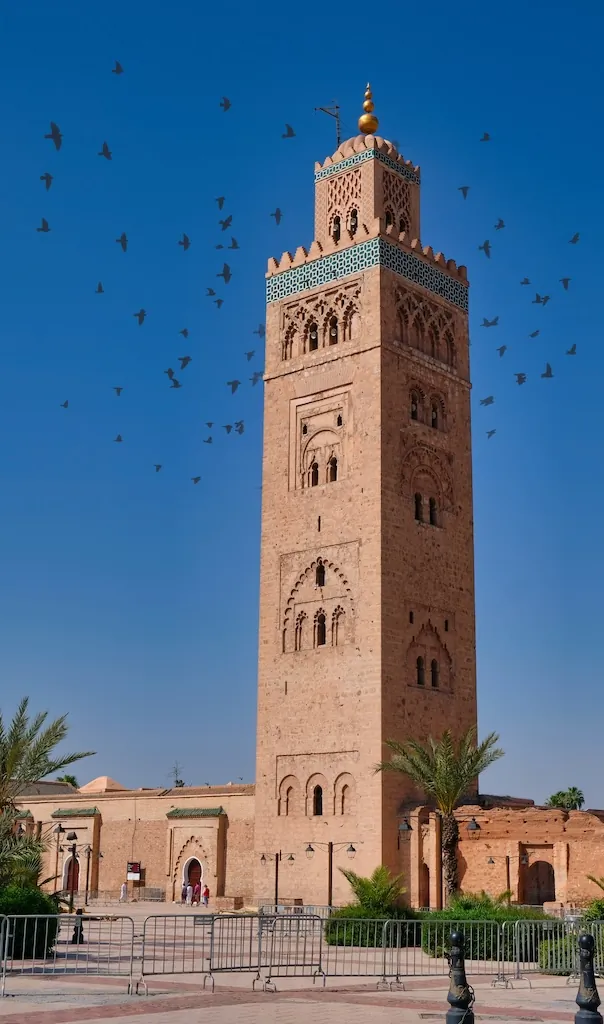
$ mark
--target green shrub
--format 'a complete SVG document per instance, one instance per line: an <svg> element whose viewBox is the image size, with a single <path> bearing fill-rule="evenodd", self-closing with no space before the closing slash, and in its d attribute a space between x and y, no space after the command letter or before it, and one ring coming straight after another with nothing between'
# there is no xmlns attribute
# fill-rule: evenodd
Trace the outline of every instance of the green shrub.
<svg viewBox="0 0 604 1024"><path fill-rule="evenodd" d="M514 961L518 953L521 961L536 961L540 940L551 931L552 921L542 912L508 905L503 896L496 900L484 892L477 894L459 894L452 899L447 909L426 913L423 919L421 943L424 952L431 957L443 957L450 949L450 934L452 930L459 930L465 938L465 956L467 960L496 960ZM542 922L518 933L519 949L515 946L515 922L522 920ZM506 928L501 927L505 922L509 922Z"/></svg>
<svg viewBox="0 0 604 1024"><path fill-rule="evenodd" d="M604 898L593 898L586 906L581 913L581 917L583 921L600 921L604 920Z"/></svg>
<svg viewBox="0 0 604 1024"><path fill-rule="evenodd" d="M578 934L571 934L559 939L552 939L541 941L539 949L539 968L542 973L553 975L569 975L577 968L579 960ZM595 936L595 963L596 969L604 964L604 936L600 930Z"/></svg>
<svg viewBox="0 0 604 1024"><path fill-rule="evenodd" d="M19 920L10 923L11 937L8 944L8 956L18 959L44 958L54 947L58 926L58 918L50 917L46 920L41 920L36 928L35 922ZM48 895L36 888L9 885L0 890L0 916L27 915L57 915L56 902Z"/></svg>
<svg viewBox="0 0 604 1024"><path fill-rule="evenodd" d="M394 907L387 913L377 913L373 910L356 904L349 904L335 911L325 923L324 929L325 941L330 945L381 948L384 940L384 925L388 920L394 923L385 931L386 946L406 946L415 944L416 932L419 945L420 922L416 920L417 916L409 907Z"/></svg>

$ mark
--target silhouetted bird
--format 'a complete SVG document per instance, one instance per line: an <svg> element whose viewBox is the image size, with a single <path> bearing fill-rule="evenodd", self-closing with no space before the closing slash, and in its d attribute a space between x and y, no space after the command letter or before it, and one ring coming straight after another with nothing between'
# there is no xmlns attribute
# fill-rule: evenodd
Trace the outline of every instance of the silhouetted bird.
<svg viewBox="0 0 604 1024"><path fill-rule="evenodd" d="M526 277L519 283L522 285L530 285L530 280Z"/></svg>
<svg viewBox="0 0 604 1024"><path fill-rule="evenodd" d="M244 430L244 421L242 420L240 421L235 421L234 425L235 429L238 434L243 434Z"/></svg>
<svg viewBox="0 0 604 1024"><path fill-rule="evenodd" d="M232 276L229 265L225 263L223 266L223 271L219 273L215 276L223 277L226 285L228 284Z"/></svg>
<svg viewBox="0 0 604 1024"><path fill-rule="evenodd" d="M226 382L228 387L230 385L232 394L234 394L236 391L241 382L237 379Z"/></svg>
<svg viewBox="0 0 604 1024"><path fill-rule="evenodd" d="M265 325L263 324L259 324L258 328L252 332L252 333L257 335L262 338L265 336Z"/></svg>
<svg viewBox="0 0 604 1024"><path fill-rule="evenodd" d="M501 345L497 350L499 353L500 357L503 357L504 354L507 349L507 345Z"/></svg>
<svg viewBox="0 0 604 1024"><path fill-rule="evenodd" d="M222 305L224 300L222 299L215 299L214 301L215 303L218 307L219 309Z"/></svg>
<svg viewBox="0 0 604 1024"><path fill-rule="evenodd" d="M480 400L480 405L482 406L486 406L490 405L494 403L494 396L488 396L487 398Z"/></svg>
<svg viewBox="0 0 604 1024"><path fill-rule="evenodd" d="M576 354L577 345L574 343L569 350L566 351L566 354L571 356Z"/></svg>
<svg viewBox="0 0 604 1024"><path fill-rule="evenodd" d="M222 227L222 231L226 231L230 226L233 218L231 214L223 220L219 220L219 223Z"/></svg>
<svg viewBox="0 0 604 1024"><path fill-rule="evenodd" d="M569 244L577 244L579 240L580 236L579 232L578 232L570 239Z"/></svg>
<svg viewBox="0 0 604 1024"><path fill-rule="evenodd" d="M208 297L216 295L215 290L211 288L208 287L207 290L207 297Z"/></svg>
<svg viewBox="0 0 604 1024"><path fill-rule="evenodd" d="M121 247L124 253L127 251L128 241L126 234L122 233L120 237L115 240Z"/></svg>
<svg viewBox="0 0 604 1024"><path fill-rule="evenodd" d="M68 407L68 400L67 400L63 403L61 403L61 407L67 409Z"/></svg>
<svg viewBox="0 0 604 1024"><path fill-rule="evenodd" d="M162 467L162 464L154 464L154 467L157 474L161 469Z"/></svg>
<svg viewBox="0 0 604 1024"><path fill-rule="evenodd" d="M50 124L51 131L43 137L47 139L52 139L53 142L57 151L60 150L62 143L62 139L63 137L58 125L54 122L51 121Z"/></svg>
<svg viewBox="0 0 604 1024"><path fill-rule="evenodd" d="M478 247L479 251L484 251L486 257L490 259L491 246L489 240L485 240L483 244Z"/></svg>
<svg viewBox="0 0 604 1024"><path fill-rule="evenodd" d="M525 383L527 378L525 373L521 372L522 373L515 373L516 381L518 385L521 385Z"/></svg>
<svg viewBox="0 0 604 1024"><path fill-rule="evenodd" d="M253 357L255 353L255 350L250 350L250 351L243 353L245 354L248 361L250 361Z"/></svg>
<svg viewBox="0 0 604 1024"><path fill-rule="evenodd" d="M187 339L189 335L189 330L186 328L178 332L186 339Z"/></svg>
<svg viewBox="0 0 604 1024"><path fill-rule="evenodd" d="M252 385L254 386L261 380L263 376L262 372L254 371L252 378L250 378Z"/></svg>
<svg viewBox="0 0 604 1024"><path fill-rule="evenodd" d="M290 138L295 136L295 133L292 127L288 124L286 124L286 131L283 135L282 133L282 138Z"/></svg>
<svg viewBox="0 0 604 1024"><path fill-rule="evenodd" d="M206 425L210 430L212 428L214 424L213 421L208 421L207 420Z"/></svg>
<svg viewBox="0 0 604 1024"><path fill-rule="evenodd" d="M51 230L46 219L42 218L41 222L41 226L36 229L37 232L47 233Z"/></svg>
<svg viewBox="0 0 604 1024"><path fill-rule="evenodd" d="M171 367L166 370L163 371L169 378L171 381L174 377L174 371Z"/></svg>
<svg viewBox="0 0 604 1024"><path fill-rule="evenodd" d="M535 298L536 299L532 300L532 304L541 304L543 301L542 297L537 293Z"/></svg>
<svg viewBox="0 0 604 1024"><path fill-rule="evenodd" d="M206 439L204 439L203 443L210 444L212 444L213 443L212 438L212 436L210 436Z"/></svg>
<svg viewBox="0 0 604 1024"><path fill-rule="evenodd" d="M120 62L116 60L115 63L115 67L116 68L112 69L112 73L119 75L123 73L123 68Z"/></svg>
<svg viewBox="0 0 604 1024"><path fill-rule="evenodd" d="M216 245L215 244L215 249L218 250L224 249L224 245L220 243Z"/></svg>
<svg viewBox="0 0 604 1024"><path fill-rule="evenodd" d="M469 190L470 186L462 186L457 189L461 191L463 196L464 200L468 198L467 197Z"/></svg>
<svg viewBox="0 0 604 1024"><path fill-rule="evenodd" d="M561 283L562 283L565 290L568 290L568 286L571 279L567 277L565 278L559 279Z"/></svg>
<svg viewBox="0 0 604 1024"><path fill-rule="evenodd" d="M118 443L122 443L123 439L121 435L122 434L118 434L114 440L114 441Z"/></svg>
<svg viewBox="0 0 604 1024"><path fill-rule="evenodd" d="M231 106L231 102L225 95L219 105L223 110L225 112L229 110Z"/></svg>
<svg viewBox="0 0 604 1024"><path fill-rule="evenodd" d="M185 370L183 369L192 361L192 357L191 357L187 355L183 357L177 357L181 363L181 370Z"/></svg>
<svg viewBox="0 0 604 1024"><path fill-rule="evenodd" d="M182 240L179 240L178 245L183 247L184 252L189 248L191 243L189 238L184 232Z"/></svg>
<svg viewBox="0 0 604 1024"><path fill-rule="evenodd" d="M283 215L281 210L277 207L275 211L269 215L275 218L276 224L279 225Z"/></svg>
<svg viewBox="0 0 604 1024"><path fill-rule="evenodd" d="M233 428L231 424L228 424L223 426L226 431L229 435Z"/></svg>
<svg viewBox="0 0 604 1024"><path fill-rule="evenodd" d="M191 479L194 484L198 484L200 482L201 478L200 476L198 476L191 478Z"/></svg>
<svg viewBox="0 0 604 1024"><path fill-rule="evenodd" d="M145 310L141 308L137 313L133 314L134 317L137 318L138 324L140 326L142 325L147 314Z"/></svg>
<svg viewBox="0 0 604 1024"><path fill-rule="evenodd" d="M486 432L487 434L487 438L490 439L496 432L495 428Z"/></svg>
<svg viewBox="0 0 604 1024"><path fill-rule="evenodd" d="M106 141L103 144L102 149L97 155L104 157L108 160L112 160L112 154L110 150Z"/></svg>
<svg viewBox="0 0 604 1024"><path fill-rule="evenodd" d="M490 321L486 318L483 318L483 322L481 326L483 327L487 327L498 326L499 316L497 316Z"/></svg>
<svg viewBox="0 0 604 1024"><path fill-rule="evenodd" d="M228 248L232 250L236 250L240 248L237 241L233 236L231 240L231 244Z"/></svg>
<svg viewBox="0 0 604 1024"><path fill-rule="evenodd" d="M97 285L96 292L96 294L100 294L104 293L104 288L103 290L102 282L99 281Z"/></svg>
<svg viewBox="0 0 604 1024"><path fill-rule="evenodd" d="M505 226L504 222L500 217L496 225L494 225L495 230L500 230L504 228Z"/></svg>
<svg viewBox="0 0 604 1024"><path fill-rule="evenodd" d="M486 141L490 141L491 138L489 133L488 132L484 132L483 136L479 141L483 142Z"/></svg>
<svg viewBox="0 0 604 1024"><path fill-rule="evenodd" d="M40 180L45 182L46 192L50 189L53 179L53 175L47 172L40 176Z"/></svg>
<svg viewBox="0 0 604 1024"><path fill-rule="evenodd" d="M546 367L544 372L541 375L542 378L549 378L553 377L553 373L551 367L549 363L546 363Z"/></svg>
<svg viewBox="0 0 604 1024"><path fill-rule="evenodd" d="M538 328L536 331L532 332L529 336L530 338L534 338L539 335L540 331Z"/></svg>
<svg viewBox="0 0 604 1024"><path fill-rule="evenodd" d="M216 198L216 201L218 205L219 210L222 210L224 205L225 199L224 195Z"/></svg>
<svg viewBox="0 0 604 1024"><path fill-rule="evenodd" d="M174 377L171 378L171 383L170 387L174 389L177 389L182 387L182 386L178 380Z"/></svg>
<svg viewBox="0 0 604 1024"><path fill-rule="evenodd" d="M122 391L123 391L123 387L119 386L114 386L113 389L116 393L117 397L119 397L120 396Z"/></svg>

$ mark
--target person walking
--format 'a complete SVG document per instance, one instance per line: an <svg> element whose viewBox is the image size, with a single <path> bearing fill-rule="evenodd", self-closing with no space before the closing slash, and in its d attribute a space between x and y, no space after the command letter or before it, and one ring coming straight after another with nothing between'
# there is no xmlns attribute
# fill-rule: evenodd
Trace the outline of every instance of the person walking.
<svg viewBox="0 0 604 1024"><path fill-rule="evenodd" d="M201 897L201 886L198 880L193 888L193 895L192 899L193 905L199 905Z"/></svg>
<svg viewBox="0 0 604 1024"><path fill-rule="evenodd" d="M193 891L193 886L189 883L186 888L186 905L190 907L192 903Z"/></svg>
<svg viewBox="0 0 604 1024"><path fill-rule="evenodd" d="M78 908L75 913L74 929L71 941L72 944L80 944L84 942L83 927L83 912L82 908Z"/></svg>
<svg viewBox="0 0 604 1024"><path fill-rule="evenodd" d="M210 891L206 883L203 889L202 896L203 904L206 908L209 905Z"/></svg>
<svg viewBox="0 0 604 1024"><path fill-rule="evenodd" d="M127 901L127 882L123 882L121 885L120 892L119 902L122 903Z"/></svg>
<svg viewBox="0 0 604 1024"><path fill-rule="evenodd" d="M187 884L183 882L181 893L181 905L185 905L186 901L187 893Z"/></svg>

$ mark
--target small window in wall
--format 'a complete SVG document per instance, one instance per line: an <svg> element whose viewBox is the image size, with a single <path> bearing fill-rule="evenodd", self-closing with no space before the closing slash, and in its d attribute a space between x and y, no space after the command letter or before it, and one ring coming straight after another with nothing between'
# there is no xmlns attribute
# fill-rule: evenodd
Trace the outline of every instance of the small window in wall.
<svg viewBox="0 0 604 1024"><path fill-rule="evenodd" d="M415 391L411 393L411 404L410 411L411 419L417 421L419 418L419 394Z"/></svg>
<svg viewBox="0 0 604 1024"><path fill-rule="evenodd" d="M333 221L332 232L332 237L335 243L340 240L341 232L341 221L339 216L336 216Z"/></svg>
<svg viewBox="0 0 604 1024"><path fill-rule="evenodd" d="M385 222L386 228L392 226L393 222L393 216L391 211L387 209L385 216Z"/></svg>
<svg viewBox="0 0 604 1024"><path fill-rule="evenodd" d="M326 619L325 614L321 612L317 615L315 624L316 636L316 646L324 646L326 643Z"/></svg>
<svg viewBox="0 0 604 1024"><path fill-rule="evenodd" d="M431 426L435 429L440 429L440 423L438 403L432 401L431 406Z"/></svg>
<svg viewBox="0 0 604 1024"><path fill-rule="evenodd" d="M445 632L448 632L449 630L449 621L450 620L446 619L444 621L444 628Z"/></svg>
<svg viewBox="0 0 604 1024"><path fill-rule="evenodd" d="M304 424L302 428L302 434L305 435L308 433L308 428L307 424Z"/></svg>
<svg viewBox="0 0 604 1024"><path fill-rule="evenodd" d="M323 564L319 562L316 567L316 585L320 587L324 587L325 583L325 568Z"/></svg>
<svg viewBox="0 0 604 1024"><path fill-rule="evenodd" d="M340 414L337 416L337 420L336 425L338 426L342 426L343 421L342 419L342 415Z"/></svg>
<svg viewBox="0 0 604 1024"><path fill-rule="evenodd" d="M416 675L417 685L423 687L425 684L425 671L424 660L421 656L416 659Z"/></svg>
<svg viewBox="0 0 604 1024"><path fill-rule="evenodd" d="M341 793L341 799L340 812L342 815L346 814L348 809L349 795L349 786L343 785Z"/></svg>
<svg viewBox="0 0 604 1024"><path fill-rule="evenodd" d="M285 797L285 816L289 816L290 814L291 803L293 798L293 787L289 787L286 792Z"/></svg>
<svg viewBox="0 0 604 1024"><path fill-rule="evenodd" d="M435 526L439 525L438 524L437 507L436 498L429 498L429 519L430 525Z"/></svg>
<svg viewBox="0 0 604 1024"><path fill-rule="evenodd" d="M339 336L338 333L338 322L337 317L333 316L330 320L329 325L329 344L334 345L338 343Z"/></svg>
<svg viewBox="0 0 604 1024"><path fill-rule="evenodd" d="M409 613L409 623L412 624L414 623L414 613L415 612L411 611Z"/></svg>
<svg viewBox="0 0 604 1024"><path fill-rule="evenodd" d="M438 688L439 684L439 668L437 660L431 660L431 682L432 688Z"/></svg>
<svg viewBox="0 0 604 1024"><path fill-rule="evenodd" d="M314 787L313 794L313 816L323 816L323 792L322 787L318 785Z"/></svg>
<svg viewBox="0 0 604 1024"><path fill-rule="evenodd" d="M314 351L318 349L318 337L319 339L318 327L316 323L311 323L309 326L309 351Z"/></svg>
<svg viewBox="0 0 604 1024"><path fill-rule="evenodd" d="M319 481L319 470L318 463L315 461L311 464L310 477L311 486L314 487L318 485Z"/></svg>
<svg viewBox="0 0 604 1024"><path fill-rule="evenodd" d="M358 229L358 213L356 209L353 209L350 214L349 223L349 227L351 235L355 235Z"/></svg>
<svg viewBox="0 0 604 1024"><path fill-rule="evenodd" d="M328 482L333 482L337 481L338 465L337 459L334 455L329 461L328 474Z"/></svg>
<svg viewBox="0 0 604 1024"><path fill-rule="evenodd" d="M419 492L414 495L415 517L416 521L423 522L423 501L422 496Z"/></svg>

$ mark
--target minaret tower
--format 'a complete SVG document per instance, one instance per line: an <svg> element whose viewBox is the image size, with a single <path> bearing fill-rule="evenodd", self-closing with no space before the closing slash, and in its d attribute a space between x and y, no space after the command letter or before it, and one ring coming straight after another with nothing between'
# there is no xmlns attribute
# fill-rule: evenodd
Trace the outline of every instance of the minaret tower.
<svg viewBox="0 0 604 1024"><path fill-rule="evenodd" d="M380 135L369 85L357 135L315 168L315 241L268 264L259 643L259 672L254 891L259 898L273 893L274 854L281 850L280 895L323 905L327 900L328 845L333 842L333 901L347 900L350 888L336 868L349 865L364 876L380 864L405 873L415 871L397 840L401 807L413 795L405 779L374 773L374 765L386 756L384 740L439 736L447 726L458 732L476 724L475 637L467 271L420 242L420 171ZM345 855L350 843L357 852L352 866ZM308 844L315 845L311 861L304 855Z"/></svg>

